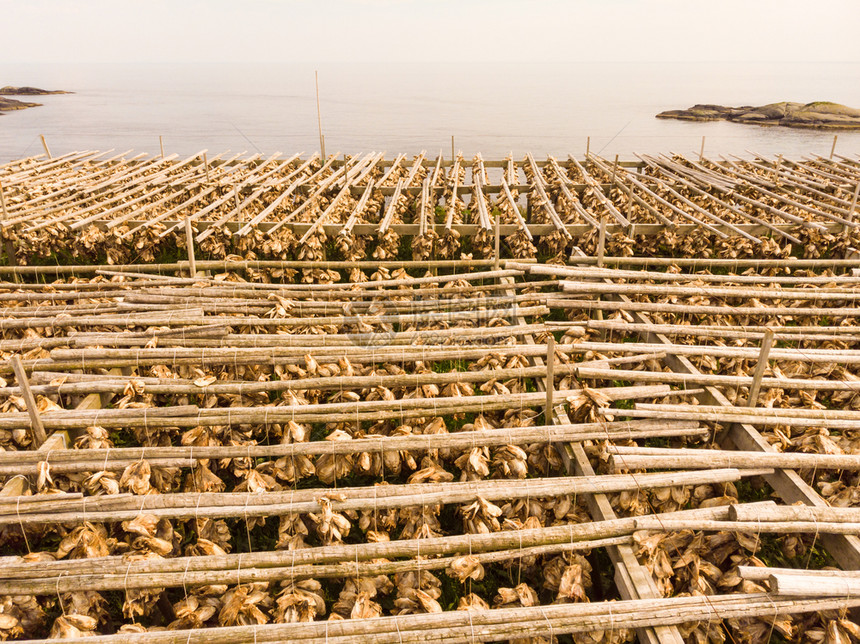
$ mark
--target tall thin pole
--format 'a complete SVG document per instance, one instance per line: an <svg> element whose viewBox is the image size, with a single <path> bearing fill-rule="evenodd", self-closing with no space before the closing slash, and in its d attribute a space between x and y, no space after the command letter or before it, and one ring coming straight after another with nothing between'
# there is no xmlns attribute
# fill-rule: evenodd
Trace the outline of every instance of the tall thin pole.
<svg viewBox="0 0 860 644"><path fill-rule="evenodd" d="M318 71L315 70L316 99L317 103L318 123L318 127L320 139L320 144L321 154L324 161L326 158L325 147L325 143L322 131L321 122L321 118L320 99L319 94Z"/></svg>
<svg viewBox="0 0 860 644"><path fill-rule="evenodd" d="M838 135L834 135L832 146L830 154L830 159L832 159L834 155L838 137Z"/></svg>
<svg viewBox="0 0 860 644"><path fill-rule="evenodd" d="M47 143L44 135L40 135L40 138L45 152L49 159L53 158Z"/></svg>
<svg viewBox="0 0 860 644"><path fill-rule="evenodd" d="M603 268L605 247L606 225L606 218L603 214L600 219L600 223L598 235L597 260L597 268Z"/></svg>
<svg viewBox="0 0 860 644"><path fill-rule="evenodd" d="M860 195L860 181L855 188L850 208L848 214L847 218L849 222L853 222L855 211L857 205L858 199L858 195Z"/></svg>
<svg viewBox="0 0 860 644"><path fill-rule="evenodd" d="M590 135L589 137L587 137L586 151L585 155L587 161L588 158L590 153Z"/></svg>
<svg viewBox="0 0 860 644"><path fill-rule="evenodd" d="M546 384L545 388L546 392L545 425L554 425L554 415L553 411L554 405L554 374L555 352L555 338L551 333L547 339L546 367L547 371Z"/></svg>
<svg viewBox="0 0 860 644"><path fill-rule="evenodd" d="M161 158L164 159L165 155L164 151L163 136L159 135L160 150L161 154Z"/></svg>
<svg viewBox="0 0 860 644"><path fill-rule="evenodd" d="M7 263L11 266L17 265L14 243L11 239L5 239L3 244L7 258ZM2 212L2 219L0 219L0 227L5 228L5 221L9 219L9 215L4 196L2 183L0 183L0 212ZM17 275L13 276L16 282L18 280Z"/></svg>
<svg viewBox="0 0 860 644"><path fill-rule="evenodd" d="M495 219L495 243L494 266L494 270L499 270L500 258L500 226L501 212L500 210Z"/></svg>
<svg viewBox="0 0 860 644"><path fill-rule="evenodd" d="M47 439L47 437L44 426L39 414L37 404L20 358L17 354L11 357L10 362L23 398L24 398L31 423L30 427L33 446L37 450Z"/></svg>
<svg viewBox="0 0 860 644"><path fill-rule="evenodd" d="M189 274L192 278L196 276L196 264L194 244L194 239L191 221L187 215L185 218L185 229L187 250L189 269Z"/></svg>
<svg viewBox="0 0 860 644"><path fill-rule="evenodd" d="M2 219L0 219L0 222L5 222L5 220L9 218L8 212L3 192L3 187L1 182L0 185L0 211L2 211Z"/></svg>
<svg viewBox="0 0 860 644"><path fill-rule="evenodd" d="M699 158L699 161L701 164L704 158L705 136L703 136L702 139Z"/></svg>
<svg viewBox="0 0 860 644"><path fill-rule="evenodd" d="M759 356L758 361L753 374L753 382L750 388L750 392L746 407L756 407L764 371L768 364L768 358L774 339L774 332L770 329L766 329L764 333Z"/></svg>
<svg viewBox="0 0 860 644"><path fill-rule="evenodd" d="M452 165L454 164L455 158L455 148L454 135L451 136L451 141L452 161Z"/></svg>

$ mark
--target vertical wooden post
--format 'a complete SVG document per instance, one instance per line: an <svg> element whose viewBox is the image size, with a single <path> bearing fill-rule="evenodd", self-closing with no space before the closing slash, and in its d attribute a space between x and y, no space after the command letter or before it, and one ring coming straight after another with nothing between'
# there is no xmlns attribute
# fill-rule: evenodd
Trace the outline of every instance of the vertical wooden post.
<svg viewBox="0 0 860 644"><path fill-rule="evenodd" d="M600 221L597 254L597 267L602 269L604 263L606 228L606 219L605 215L602 215ZM603 313L602 309L596 309L594 312L594 318L597 320L603 320ZM598 293L597 298L598 302L602 297Z"/></svg>
<svg viewBox="0 0 860 644"><path fill-rule="evenodd" d="M848 221L853 222L853 220L858 200L858 194L860 194L860 181L858 183L853 194L852 202L847 216Z"/></svg>
<svg viewBox="0 0 860 644"><path fill-rule="evenodd" d="M5 222L8 218L8 212L3 191L2 181L0 183L0 211L2 211L2 219L0 221Z"/></svg>
<svg viewBox="0 0 860 644"><path fill-rule="evenodd" d="M185 230L190 277L196 277L196 264L194 246L194 239L190 217L186 216L185 221Z"/></svg>
<svg viewBox="0 0 860 644"><path fill-rule="evenodd" d="M203 157L205 173L205 176L207 184L208 185L210 179L207 154L204 151Z"/></svg>
<svg viewBox="0 0 860 644"><path fill-rule="evenodd" d="M499 270L500 258L500 226L501 212L498 212L495 221L495 245L494 266L494 270Z"/></svg>
<svg viewBox="0 0 860 644"><path fill-rule="evenodd" d="M756 407L761 385L761 381L768 363L768 357L773 343L774 333L771 329L766 329L763 337L760 354L758 360L753 376L753 382L750 388L750 392L746 407Z"/></svg>
<svg viewBox="0 0 860 644"><path fill-rule="evenodd" d="M40 135L40 138L45 152L49 159L53 158L47 143L44 135Z"/></svg>
<svg viewBox="0 0 860 644"><path fill-rule="evenodd" d="M22 363L19 355L13 355L10 360L12 368L26 404L31 423L31 433L34 449L38 449L47 439L45 429L38 412L38 408Z"/></svg>
<svg viewBox="0 0 860 644"><path fill-rule="evenodd" d="M613 166L612 175L610 183L614 185L616 181L617 170L618 166L619 156L620 155L616 154L615 159Z"/></svg>
<svg viewBox="0 0 860 644"><path fill-rule="evenodd" d="M553 412L554 406L554 373L555 351L555 338L551 333L547 340L547 344L546 367L547 371L546 384L546 401L545 424L550 425L554 425L554 416Z"/></svg>
<svg viewBox="0 0 860 644"><path fill-rule="evenodd" d="M455 162L455 146L454 135L452 135L451 137L451 141L452 161L452 166Z"/></svg>
<svg viewBox="0 0 860 644"><path fill-rule="evenodd" d="M14 244L11 239L4 239L3 243L7 259L7 264L11 266L16 266L17 262ZM9 215L4 196L2 183L0 183L0 228L5 229L5 222L9 217ZM14 281L18 282L18 277L16 273L13 277Z"/></svg>
<svg viewBox="0 0 860 644"><path fill-rule="evenodd" d="M159 134L159 141L160 147L161 157L163 160L165 156L164 149L163 140L163 136Z"/></svg>
<svg viewBox="0 0 860 644"><path fill-rule="evenodd" d="M590 137L591 136L587 137L586 150L585 156L586 162L588 158L590 153Z"/></svg>
<svg viewBox="0 0 860 644"><path fill-rule="evenodd" d="M234 208L236 211L237 221L243 222L242 213L240 209L240 205L238 193L238 187L234 183Z"/></svg>
<svg viewBox="0 0 860 644"><path fill-rule="evenodd" d="M605 248L606 222L605 215L602 215L600 221L598 242L597 255L597 267L602 268L603 264Z"/></svg>
<svg viewBox="0 0 860 644"><path fill-rule="evenodd" d="M706 137L704 136L703 135L700 150L699 159L699 163L702 163L704 158L704 153L705 143Z"/></svg>
<svg viewBox="0 0 860 644"><path fill-rule="evenodd" d="M829 158L832 159L834 155L838 137L838 135L834 135L832 146Z"/></svg>
<svg viewBox="0 0 860 644"><path fill-rule="evenodd" d="M318 127L320 139L320 148L323 161L326 159L324 137L322 132L321 121L321 113L319 93L318 73L315 69L315 75L316 97L318 117Z"/></svg>

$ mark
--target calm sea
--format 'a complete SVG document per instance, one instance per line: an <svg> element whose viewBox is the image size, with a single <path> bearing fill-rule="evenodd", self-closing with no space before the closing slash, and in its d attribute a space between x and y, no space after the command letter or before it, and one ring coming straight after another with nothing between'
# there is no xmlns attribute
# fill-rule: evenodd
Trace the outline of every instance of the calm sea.
<svg viewBox="0 0 860 644"><path fill-rule="evenodd" d="M829 154L834 133L737 125L724 122L692 123L654 119L656 112L708 102L732 105L754 105L785 100L801 101L829 100L860 108L860 63L823 64L629 63L573 64L463 64L453 65L409 64L319 65L322 120L327 152L353 153L379 151L450 155L452 134L457 148L469 155L479 151L487 158L526 153L582 156L589 136L593 152L630 159L635 152L697 153L704 135L706 154L780 153L795 158L807 154ZM0 85L26 85L74 91L74 95L39 97L44 106L0 115L0 162L42 152L38 136L44 133L54 155L76 150L128 150L157 153L161 134L166 152L189 155L206 148L211 152L309 153L319 149L313 66L284 64L127 65L0 65ZM860 133L839 133L837 153L860 154Z"/></svg>

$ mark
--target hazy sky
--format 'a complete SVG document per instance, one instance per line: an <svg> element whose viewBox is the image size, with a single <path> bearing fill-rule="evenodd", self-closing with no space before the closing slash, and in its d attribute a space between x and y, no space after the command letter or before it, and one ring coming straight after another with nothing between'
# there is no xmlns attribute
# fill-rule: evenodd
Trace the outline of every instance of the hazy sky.
<svg viewBox="0 0 860 644"><path fill-rule="evenodd" d="M859 0L640 0L40 0L0 0L0 13L3 23L0 58L4 62L213 62L282 61L321 62L401 60L483 62L520 61L860 61L860 42L856 30L860 20Z"/></svg>

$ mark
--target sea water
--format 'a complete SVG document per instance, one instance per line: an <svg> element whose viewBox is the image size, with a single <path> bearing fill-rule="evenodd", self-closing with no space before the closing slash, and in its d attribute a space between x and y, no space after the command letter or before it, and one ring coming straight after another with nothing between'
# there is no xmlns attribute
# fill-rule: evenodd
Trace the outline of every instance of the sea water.
<svg viewBox="0 0 860 644"><path fill-rule="evenodd" d="M108 150L159 153L159 136L163 137L165 152L188 156L204 149L214 153L310 154L320 149L314 72L318 70L322 129L327 153L388 152L450 157L452 135L456 149L469 156L480 151L485 158L500 158L511 152L518 158L529 151L538 156L583 156L590 136L590 151L611 158L633 159L635 153L680 153L697 156L705 136L705 155L747 155L751 152L795 158L811 154L829 155L835 132L746 125L724 122L687 122L654 118L658 112L703 103L757 105L786 100L802 102L828 100L860 108L860 63L702 63L474 64L464 61L459 64L160 64L0 65L0 85L22 85L69 90L75 94L36 97L44 106L0 115L0 162L42 153L39 135L44 134L54 156L76 150ZM836 151L842 155L860 155L860 133L839 132Z"/></svg>

